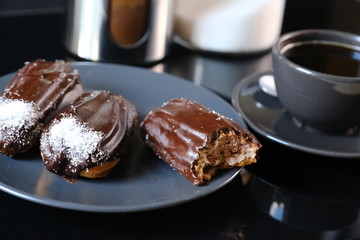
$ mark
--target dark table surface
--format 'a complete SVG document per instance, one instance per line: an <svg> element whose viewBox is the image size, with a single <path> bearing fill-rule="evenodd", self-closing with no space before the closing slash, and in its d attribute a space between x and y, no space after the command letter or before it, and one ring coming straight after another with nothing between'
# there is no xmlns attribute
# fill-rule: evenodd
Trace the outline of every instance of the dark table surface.
<svg viewBox="0 0 360 240"><path fill-rule="evenodd" d="M256 135L263 145L258 163L245 168L236 178L219 190L205 197L177 206L143 212L115 214L92 213L61 209L42 205L21 199L4 192L0 192L0 239L141 239L323 239L353 239L360 238L359 208L360 204L360 159L348 159L324 157L296 151ZM10 14L0 15L0 75L15 71L27 61L38 58L51 59L79 60L69 54L62 46L62 12L55 12L36 14ZM176 75L212 90L230 103L232 88L248 74L271 69L271 56L269 51L251 56L217 56L193 52L174 44L167 59L156 65L147 68ZM287 20L282 32L304 27L332 27L325 21L311 25L290 24L290 19L295 16L286 11ZM348 31L346 23L332 23L335 28Z"/></svg>

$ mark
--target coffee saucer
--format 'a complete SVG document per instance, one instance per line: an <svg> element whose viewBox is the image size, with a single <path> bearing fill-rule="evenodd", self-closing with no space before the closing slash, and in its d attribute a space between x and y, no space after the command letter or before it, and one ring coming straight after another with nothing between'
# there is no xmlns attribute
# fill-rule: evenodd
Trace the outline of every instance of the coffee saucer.
<svg viewBox="0 0 360 240"><path fill-rule="evenodd" d="M258 83L261 76L268 75L273 75L273 71L265 71L267 72L255 73L241 80L235 87L232 93L232 104L240 113L250 127L259 134L269 139L286 146L294 149L310 153L324 156L348 158L356 158L360 157L360 135L359 131L349 131L342 133L331 133L317 130L297 124L284 108L277 98L269 95L262 90Z"/></svg>

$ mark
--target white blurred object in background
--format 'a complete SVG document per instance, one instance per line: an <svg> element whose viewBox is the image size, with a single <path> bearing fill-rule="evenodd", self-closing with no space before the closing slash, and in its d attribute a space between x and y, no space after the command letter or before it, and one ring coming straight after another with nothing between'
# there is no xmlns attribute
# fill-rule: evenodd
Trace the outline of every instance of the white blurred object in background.
<svg viewBox="0 0 360 240"><path fill-rule="evenodd" d="M285 5L285 0L177 0L175 3L175 40L181 44L186 45L191 48L212 52L229 53L249 53L262 51L271 48L280 34L281 30Z"/></svg>

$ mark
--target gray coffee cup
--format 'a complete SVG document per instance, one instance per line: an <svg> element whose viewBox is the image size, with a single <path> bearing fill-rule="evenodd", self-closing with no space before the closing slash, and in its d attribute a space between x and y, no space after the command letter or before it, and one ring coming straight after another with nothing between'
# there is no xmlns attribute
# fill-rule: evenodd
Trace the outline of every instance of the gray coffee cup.
<svg viewBox="0 0 360 240"><path fill-rule="evenodd" d="M272 52L275 83L279 100L287 111L294 117L295 121L313 128L328 131L341 131L356 127L360 125L360 37L353 34L331 30L317 29L312 29L308 30L303 30L287 33L281 36L273 47Z"/></svg>

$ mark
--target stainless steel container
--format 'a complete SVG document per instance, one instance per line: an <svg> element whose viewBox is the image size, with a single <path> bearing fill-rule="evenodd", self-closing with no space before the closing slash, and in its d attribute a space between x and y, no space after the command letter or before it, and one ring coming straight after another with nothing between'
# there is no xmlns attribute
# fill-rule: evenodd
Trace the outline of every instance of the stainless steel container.
<svg viewBox="0 0 360 240"><path fill-rule="evenodd" d="M173 0L68 0L67 5L65 44L68 51L81 58L93 61L99 61L116 62L128 64L146 64L156 62L164 58L167 54L171 43L173 20Z"/></svg>

